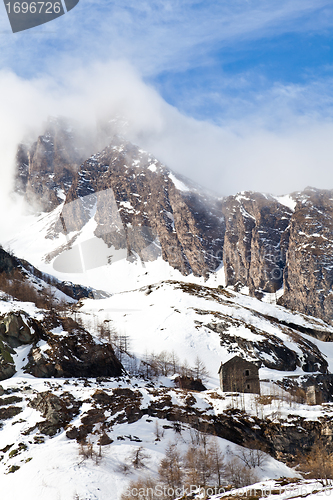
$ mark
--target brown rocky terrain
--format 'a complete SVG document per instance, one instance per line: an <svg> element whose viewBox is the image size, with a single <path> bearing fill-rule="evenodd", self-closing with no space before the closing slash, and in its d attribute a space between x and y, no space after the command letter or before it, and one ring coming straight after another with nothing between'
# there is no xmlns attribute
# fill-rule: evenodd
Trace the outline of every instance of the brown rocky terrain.
<svg viewBox="0 0 333 500"><path fill-rule="evenodd" d="M93 216L97 224L93 235L117 250L123 250L125 258L131 260L138 256L144 261L155 259L160 255L173 267L185 275L190 273L206 277L224 263L226 285L239 288L248 287L250 295L260 298L263 292L274 292L284 286L284 294L280 301L283 306L332 322L333 296L331 291L333 279L332 230L332 191L307 189L302 193L295 193L291 196L297 203L294 211L270 195L247 192L221 199L205 193L188 180L174 174L154 157L137 147L115 136L108 147L86 160L85 151L97 144L92 141L85 149L73 131L58 120L50 122L45 133L29 146L20 145L18 152L18 185L29 201L37 196L44 210L50 211L66 199L60 219L49 235L61 232L78 234ZM65 249L61 247L47 257L51 261ZM75 240L75 236L67 245L69 249ZM85 244L90 249L91 241Z"/></svg>
<svg viewBox="0 0 333 500"><path fill-rule="evenodd" d="M71 184L73 176L83 159L82 154L79 149L75 147L75 140L72 132L66 129L65 123L58 123L58 121L50 121L44 134L38 137L36 142L31 145L20 144L17 152L18 174L17 191L24 192L28 201L42 210L49 211L56 207L63 199Z"/></svg>
<svg viewBox="0 0 333 500"><path fill-rule="evenodd" d="M278 303L293 310L332 322L333 314L333 296L332 292L333 274L333 191L308 188L304 191L293 195L296 202L294 211L276 201L273 197L256 193L244 193L226 198L222 204L226 222L226 229L223 255L227 285L240 286L249 286L249 294L259 296L262 291L273 292L283 286L284 292Z"/></svg>
<svg viewBox="0 0 333 500"><path fill-rule="evenodd" d="M286 262L286 250L281 241L281 237L288 226L292 211L287 207L276 201L272 196L249 192L245 192L234 196L230 196L223 200L222 209L225 218L226 228L223 251L223 258L225 269L226 285L248 286L251 296L260 291L273 292L282 287L283 277L283 272Z"/></svg>
<svg viewBox="0 0 333 500"><path fill-rule="evenodd" d="M127 249L127 258L132 259L136 253L144 261L153 259L160 255L175 268L185 274L192 273L199 276L206 276L220 265L222 258L221 248L224 230L224 223L219 201L200 192L195 187L189 189L173 176L170 171L153 157L131 144L115 138L113 144L84 162L75 176L72 185L67 194L61 220L56 229L68 232L80 231L90 218L91 211L96 205L95 220L97 224L94 234L115 249ZM184 190L177 188L178 184L184 186Z"/></svg>
<svg viewBox="0 0 333 500"><path fill-rule="evenodd" d="M284 293L279 303L289 308L332 322L333 316L333 293L332 289L333 281L333 191L327 190L319 190L308 188L298 196L295 211L290 220L290 224L287 231L289 243L287 253L286 266L284 270Z"/></svg>
<svg viewBox="0 0 333 500"><path fill-rule="evenodd" d="M244 410L232 407L214 415L212 403L215 397L225 399L217 394L207 392L206 397L198 407L198 394L194 391L184 391L177 389L148 387L135 390L129 387L109 389L103 384L90 396L91 408L83 412L72 422L79 412L81 402L77 400L68 392L63 392L56 395L50 391L38 394L36 398L32 399L29 405L41 412L45 420L37 424L41 434L52 435L62 428L66 428L66 437L83 442L99 428L100 435L104 437L106 444L112 444L112 439L106 439L116 426L137 422L142 419L158 418L164 423L163 427L172 429L180 435L185 428L191 428L226 439L237 444L251 448L257 448L260 442L260 448L275 457L284 460L293 459L297 453L308 451L318 437L322 438L328 448L332 451L332 442L330 438L332 426L332 416L328 415L316 421L290 414L285 420L275 421L271 418L262 418L247 414ZM141 443L141 438L127 434L116 439ZM264 406L270 403L270 397L258 397L258 404ZM128 424L123 431L130 432ZM35 429L29 429L30 433Z"/></svg>
<svg viewBox="0 0 333 500"><path fill-rule="evenodd" d="M28 353L24 371L40 378L61 377L77 377L120 376L123 372L123 367L115 355L111 344L98 342L85 330L70 318L56 319L56 315L43 322L36 320L23 311L8 313L0 321L0 381L11 377L17 372L14 359L16 354L15 348L25 345L32 346ZM61 327L62 333L55 334L46 327Z"/></svg>

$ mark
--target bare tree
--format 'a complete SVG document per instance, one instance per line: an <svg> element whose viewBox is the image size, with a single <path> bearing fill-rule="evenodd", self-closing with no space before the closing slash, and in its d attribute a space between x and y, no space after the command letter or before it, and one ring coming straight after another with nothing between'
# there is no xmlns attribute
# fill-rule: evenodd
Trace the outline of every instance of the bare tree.
<svg viewBox="0 0 333 500"><path fill-rule="evenodd" d="M166 376L168 376L171 371L172 363L172 359L170 353L164 350L159 354L157 358L159 367L159 371L161 375Z"/></svg>
<svg viewBox="0 0 333 500"><path fill-rule="evenodd" d="M182 463L182 459L176 443L170 443L167 447L165 452L165 456L162 460L160 464L158 472L161 480L165 482L169 487L175 488L181 486L183 478Z"/></svg>
<svg viewBox="0 0 333 500"><path fill-rule="evenodd" d="M205 380L205 379L209 374L209 373L206 367L200 358L197 355L195 362L193 371L193 375L195 379L199 379L203 381Z"/></svg>
<svg viewBox="0 0 333 500"><path fill-rule="evenodd" d="M179 359L174 350L173 350L171 354L171 360L172 374L175 375L179 370Z"/></svg>
<svg viewBox="0 0 333 500"><path fill-rule="evenodd" d="M225 478L233 487L237 488L241 488L252 484L258 480L256 475L253 470L244 465L238 457L234 457L225 465L224 474Z"/></svg>
<svg viewBox="0 0 333 500"><path fill-rule="evenodd" d="M197 447L192 445L193 446L189 446L184 458L184 465L186 469L186 484L198 485L199 483L199 473L197 468L198 462L197 451Z"/></svg>
<svg viewBox="0 0 333 500"><path fill-rule="evenodd" d="M317 479L322 481L323 485L329 484L333 478L333 454L329 452L327 448L324 444L322 438L317 438L314 443L310 452L306 454L302 454L300 458L300 470L305 473L307 478L313 479Z"/></svg>
<svg viewBox="0 0 333 500"><path fill-rule="evenodd" d="M251 468L260 467L265 464L267 460L267 456L265 452L264 452L260 449L249 449L243 448L242 450L237 456L245 465L246 467Z"/></svg>
<svg viewBox="0 0 333 500"><path fill-rule="evenodd" d="M191 377L192 375L192 370L189 365L187 360L185 359L183 363L180 368L181 376L186 377Z"/></svg>
<svg viewBox="0 0 333 500"><path fill-rule="evenodd" d="M224 471L225 468L224 457L223 453L221 451L216 438L215 438L213 439L212 439L209 445L209 453L211 457L211 463L212 473L214 474L217 481L218 486L220 486L222 482L222 475Z"/></svg>
<svg viewBox="0 0 333 500"><path fill-rule="evenodd" d="M146 460L150 458L150 456L145 450L142 446L139 447L133 450L132 454L130 455L130 459L131 463L135 469L140 469L146 467Z"/></svg>
<svg viewBox="0 0 333 500"><path fill-rule="evenodd" d="M157 488L157 484L155 480L149 477L144 477L146 478L141 478L131 482L128 486L125 492L121 495L121 500L136 500L144 498L146 500L163 500L165 496L162 496ZM138 492L144 492L144 495L138 495Z"/></svg>

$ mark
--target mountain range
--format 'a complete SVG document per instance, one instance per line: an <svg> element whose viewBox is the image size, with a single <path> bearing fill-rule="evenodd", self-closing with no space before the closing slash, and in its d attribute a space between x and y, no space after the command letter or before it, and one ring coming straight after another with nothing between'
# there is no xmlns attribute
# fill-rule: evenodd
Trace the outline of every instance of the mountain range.
<svg viewBox="0 0 333 500"><path fill-rule="evenodd" d="M196 443L201 454L207 435L224 453L226 479L234 489L239 484L230 472L233 463L245 463L243 487L258 480L267 481L293 477L295 484L305 484L296 467L299 453L310 453L319 438L332 454L333 349L332 294L332 211L333 191L311 188L281 196L246 191L226 197L218 196L168 168L153 155L112 132L112 126L102 127L103 133L83 138L65 119L50 119L42 135L17 145L15 189L29 207L29 215L21 215L27 226L0 249L0 377L2 381L0 447L3 484L21 498L22 484L32 477L25 498L104 500L120 498L126 486L142 477L161 478L161 467L171 448L183 453ZM218 366L234 356L243 357L260 367L261 395L222 393L218 386ZM310 406L307 397L309 387L321 394L323 405ZM253 450L263 458L249 466L241 457L253 456ZM191 385L201 377L201 385L179 387L179 375ZM180 468L188 475L188 463L184 457Z"/></svg>
<svg viewBox="0 0 333 500"><path fill-rule="evenodd" d="M278 302L287 308L331 322L333 302L332 287L333 277L332 270L333 258L332 251L333 191L308 188L303 191L280 196L251 192L245 192L222 198L205 191L188 180L170 170L150 154L116 135L106 148L84 160L78 139L61 121L51 121L44 134L29 146L20 144L17 155L17 187L30 203L39 204L39 208L45 212L57 214L58 220L49 224L47 237L54 239L54 249L45 257L50 263L64 248L56 243L61 234L66 234L68 247L72 246L89 222L94 222L89 239L99 239L128 260L138 258L144 262L161 258L184 276L191 274L206 279L224 265L225 285L239 289L247 287L249 295L260 298L265 293L284 291ZM86 242L87 253L93 251ZM107 257L112 261L112 250Z"/></svg>

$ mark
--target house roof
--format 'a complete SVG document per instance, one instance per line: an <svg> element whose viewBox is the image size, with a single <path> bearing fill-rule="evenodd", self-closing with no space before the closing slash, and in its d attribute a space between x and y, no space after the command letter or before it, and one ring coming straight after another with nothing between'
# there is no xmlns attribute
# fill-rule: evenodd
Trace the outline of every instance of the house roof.
<svg viewBox="0 0 333 500"><path fill-rule="evenodd" d="M220 373L221 369L227 365L241 362L248 365L254 366L257 368L258 368L257 364L254 362L252 362L239 356L236 355L234 356L224 363L221 363L218 373Z"/></svg>

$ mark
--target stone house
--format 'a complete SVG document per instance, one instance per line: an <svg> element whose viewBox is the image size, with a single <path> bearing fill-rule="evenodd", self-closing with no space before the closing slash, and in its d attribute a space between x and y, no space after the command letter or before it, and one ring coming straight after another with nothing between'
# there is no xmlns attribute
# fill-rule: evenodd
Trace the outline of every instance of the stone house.
<svg viewBox="0 0 333 500"><path fill-rule="evenodd" d="M325 401L324 400L323 396L319 388L314 385L309 385L311 386L306 387L305 391L306 397L306 404L311 405L316 405L321 404Z"/></svg>
<svg viewBox="0 0 333 500"><path fill-rule="evenodd" d="M220 387L223 392L236 392L260 394L259 369L257 365L238 356L235 356L220 366L218 373L220 378Z"/></svg>

